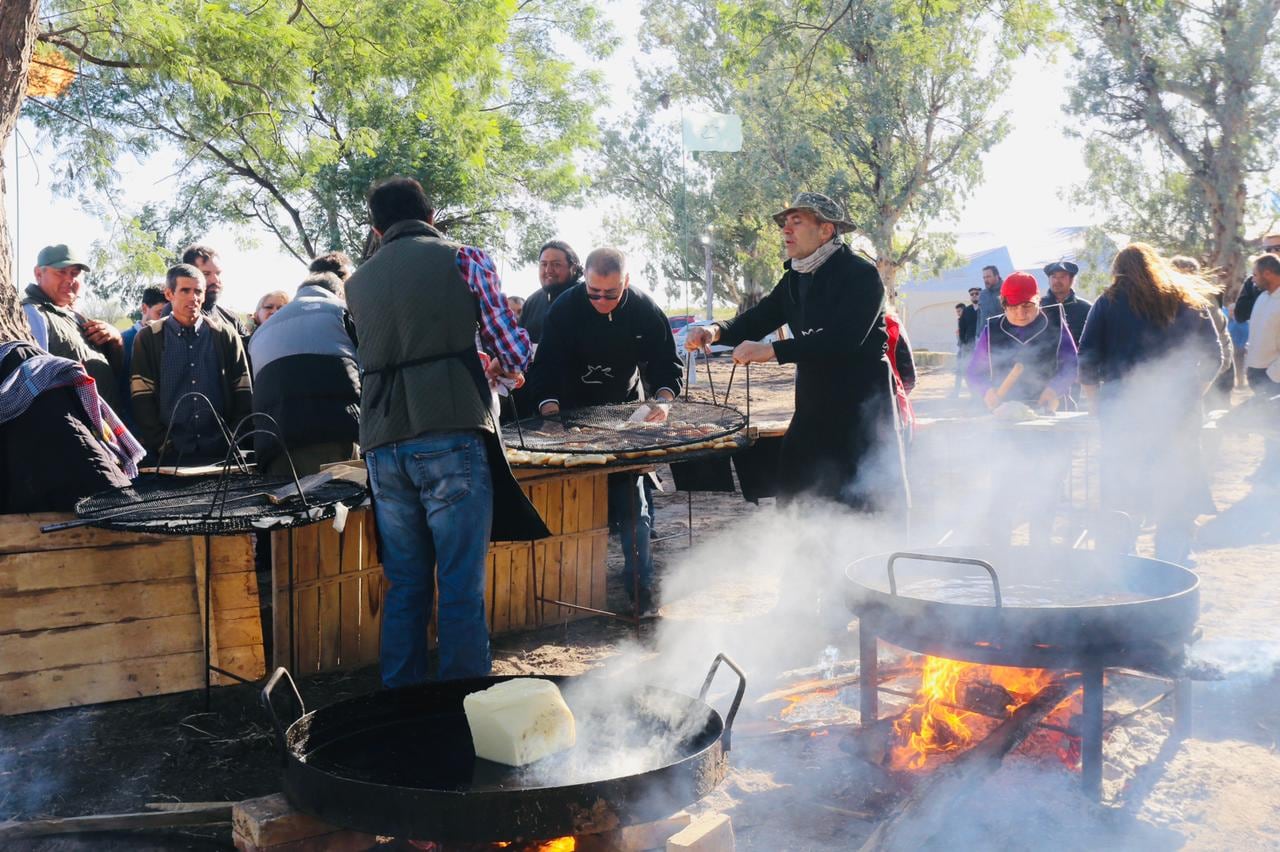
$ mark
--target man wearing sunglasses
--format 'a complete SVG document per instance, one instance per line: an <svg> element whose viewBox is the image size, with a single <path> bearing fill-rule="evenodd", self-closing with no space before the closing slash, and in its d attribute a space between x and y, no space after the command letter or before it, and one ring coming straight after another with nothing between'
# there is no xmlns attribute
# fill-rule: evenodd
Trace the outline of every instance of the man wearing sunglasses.
<svg viewBox="0 0 1280 852"><path fill-rule="evenodd" d="M666 419L666 405L681 391L681 366L668 320L661 308L644 292L630 289L625 255L614 247L593 250L585 261L585 280L566 291L552 304L528 379L526 398L532 400L543 417L553 417L566 410L588 406L642 401L652 388L652 398L637 409L638 416L653 423ZM640 587L639 600L631 602L639 613L653 612L653 573L650 540L651 522L647 509L647 496L641 475L616 474L609 477L609 505L611 518L620 524L624 556L624 587L633 595L633 572L639 572Z"/></svg>

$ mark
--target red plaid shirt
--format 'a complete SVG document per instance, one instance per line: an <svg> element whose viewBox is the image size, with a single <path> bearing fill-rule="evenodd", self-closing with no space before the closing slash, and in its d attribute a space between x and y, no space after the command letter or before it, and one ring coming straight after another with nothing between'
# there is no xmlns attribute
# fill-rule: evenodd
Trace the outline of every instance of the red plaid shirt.
<svg viewBox="0 0 1280 852"><path fill-rule="evenodd" d="M457 254L457 265L462 276L480 304L480 337L483 349L495 355L507 372L524 371L530 358L530 344L527 332L519 326L508 306L506 298L501 291L501 281L492 259L482 250L468 246L461 246Z"/></svg>

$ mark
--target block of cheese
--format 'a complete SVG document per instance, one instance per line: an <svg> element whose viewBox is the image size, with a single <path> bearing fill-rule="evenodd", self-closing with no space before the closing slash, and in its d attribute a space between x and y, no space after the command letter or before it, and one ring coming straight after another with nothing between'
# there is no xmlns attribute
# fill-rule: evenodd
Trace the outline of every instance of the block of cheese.
<svg viewBox="0 0 1280 852"><path fill-rule="evenodd" d="M547 680L532 678L516 678L464 697L464 709L477 757L513 766L522 766L573 747L576 741L575 721L556 684Z"/></svg>

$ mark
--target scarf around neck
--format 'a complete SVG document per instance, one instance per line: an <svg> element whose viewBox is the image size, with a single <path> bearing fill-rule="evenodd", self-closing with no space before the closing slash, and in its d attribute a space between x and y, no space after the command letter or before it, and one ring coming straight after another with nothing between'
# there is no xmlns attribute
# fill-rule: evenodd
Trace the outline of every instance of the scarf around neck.
<svg viewBox="0 0 1280 852"><path fill-rule="evenodd" d="M790 267L795 271L802 274L814 272L826 262L843 244L838 235L804 258L792 258Z"/></svg>

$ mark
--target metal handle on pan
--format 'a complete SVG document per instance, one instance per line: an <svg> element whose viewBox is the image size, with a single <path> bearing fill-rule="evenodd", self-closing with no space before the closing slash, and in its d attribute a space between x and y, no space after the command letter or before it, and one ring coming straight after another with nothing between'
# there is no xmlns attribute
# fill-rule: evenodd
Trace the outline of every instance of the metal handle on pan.
<svg viewBox="0 0 1280 852"><path fill-rule="evenodd" d="M725 719L724 730L722 738L724 751L729 751L731 746L731 728L745 693L746 685L745 675L741 668L731 659L723 653L718 653L712 664L699 693L699 700L704 701L721 662L725 663L739 676L739 682L736 693Z"/></svg>
<svg viewBox="0 0 1280 852"><path fill-rule="evenodd" d="M901 558L952 564L961 564L980 566L988 573L992 581L995 603L996 607L1002 607L1002 595L998 576L992 565L986 561L974 558L944 556L910 552L895 552L889 556L887 567L891 595L897 596L896 579L894 573L894 562Z"/></svg>
<svg viewBox="0 0 1280 852"><path fill-rule="evenodd" d="M285 734L287 726L282 724L275 711L271 695L282 677L287 681L298 708L298 714L294 717L294 721L306 714L305 705L294 681L285 667L278 667L260 693L260 702L270 717L278 746L281 752L282 762L287 761L288 753Z"/></svg>

